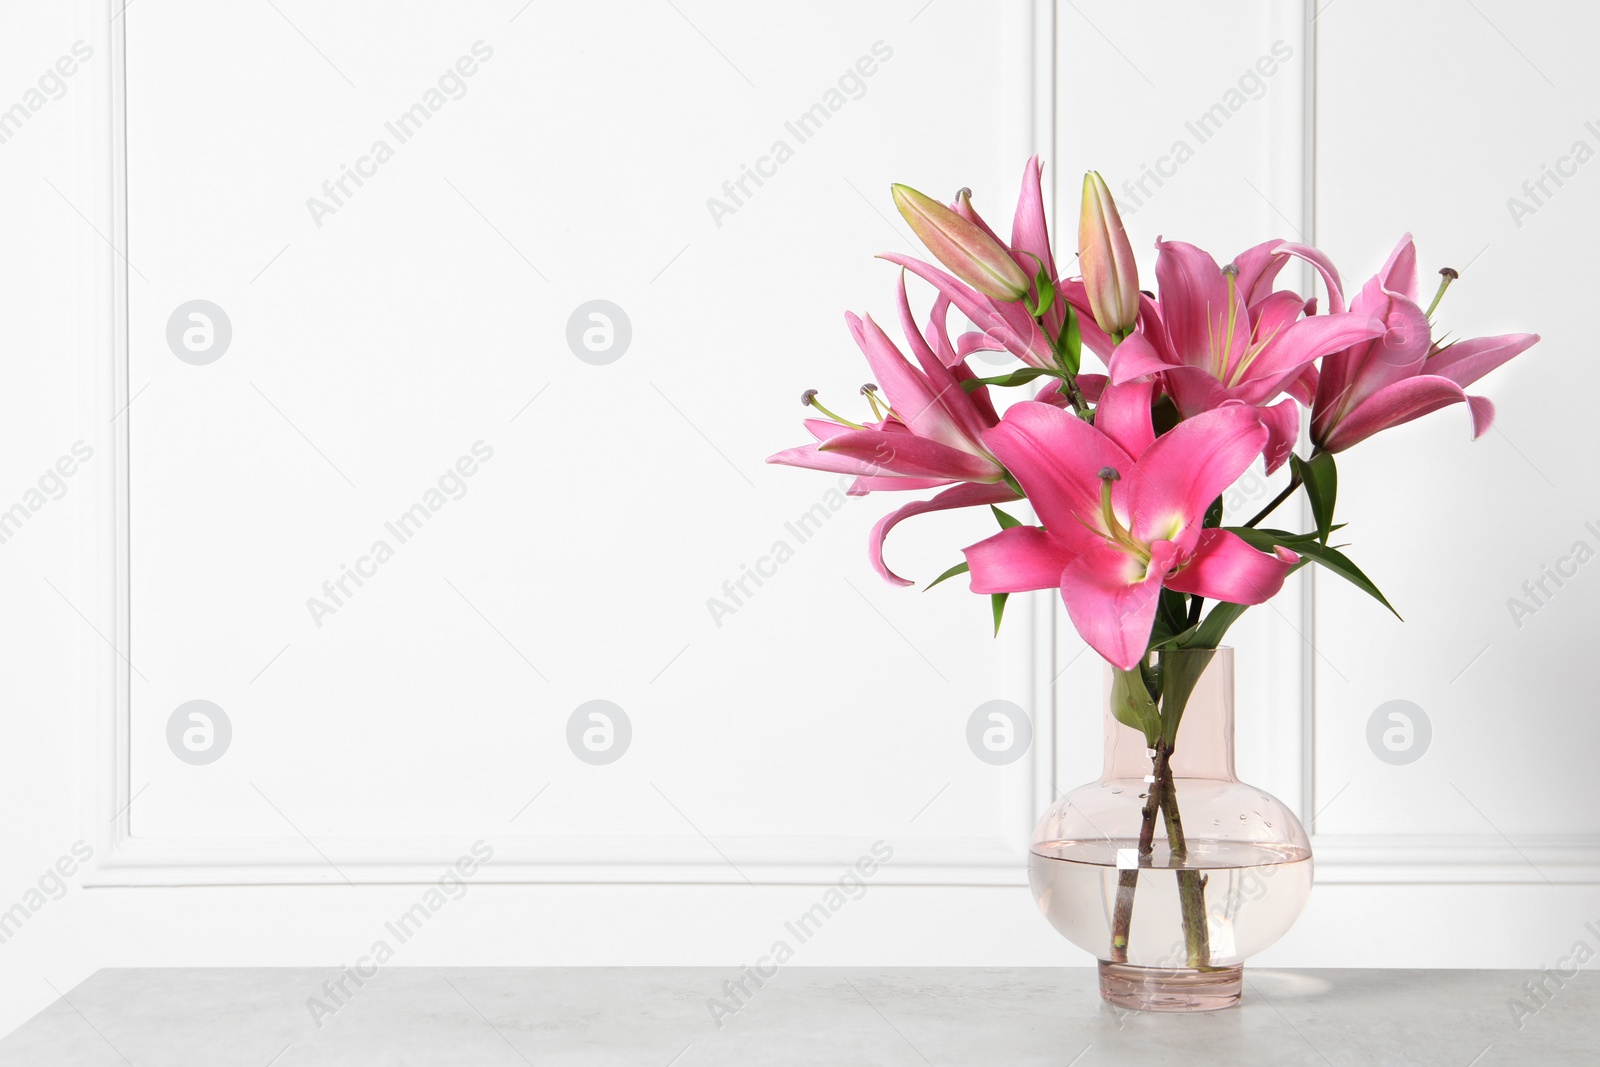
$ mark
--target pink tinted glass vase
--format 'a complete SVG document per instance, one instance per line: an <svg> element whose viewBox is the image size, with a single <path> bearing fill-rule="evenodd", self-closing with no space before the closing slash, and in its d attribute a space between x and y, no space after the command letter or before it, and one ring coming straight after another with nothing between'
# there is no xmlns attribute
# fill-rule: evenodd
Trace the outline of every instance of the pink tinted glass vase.
<svg viewBox="0 0 1600 1067"><path fill-rule="evenodd" d="M1101 996L1119 1007L1159 1011L1201 1011L1229 1007L1240 999L1243 960L1276 942L1297 919L1310 893L1313 869L1309 840L1296 817L1281 801L1235 777L1233 743L1233 651L1225 649L1152 653L1145 676L1185 679L1160 698L1161 716L1180 715L1173 740L1150 746L1144 733L1123 724L1113 715L1108 681L1103 777L1063 795L1038 822L1030 855L1030 883L1040 910L1060 933L1098 958Z"/></svg>

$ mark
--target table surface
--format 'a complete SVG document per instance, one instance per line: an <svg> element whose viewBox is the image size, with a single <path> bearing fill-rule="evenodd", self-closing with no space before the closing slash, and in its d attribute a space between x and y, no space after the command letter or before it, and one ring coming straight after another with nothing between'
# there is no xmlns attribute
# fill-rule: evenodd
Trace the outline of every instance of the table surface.
<svg viewBox="0 0 1600 1067"><path fill-rule="evenodd" d="M1272 1065L1390 1064L1489 1067L1503 1064L1600 1065L1600 989L1586 971L1562 982L1548 976L1538 1002L1523 984L1541 980L1535 972L1442 970L1246 970L1245 1001L1233 1010L1185 1016L1124 1013L1099 1001L1094 970L1026 968L781 968L759 988L747 978L748 994L729 995L722 984L742 977L731 968L387 968L358 981L330 968L109 969L97 972L0 1043L0 1065L214 1067L221 1064L282 1067L330 1064L435 1065L569 1064L590 1067L700 1067L711 1064L917 1067L923 1065Z"/></svg>

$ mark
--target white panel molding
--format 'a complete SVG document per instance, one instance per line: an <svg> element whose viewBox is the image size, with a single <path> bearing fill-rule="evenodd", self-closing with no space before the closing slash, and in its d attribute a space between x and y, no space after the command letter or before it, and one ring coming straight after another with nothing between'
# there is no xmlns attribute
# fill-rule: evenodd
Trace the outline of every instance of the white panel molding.
<svg viewBox="0 0 1600 1067"><path fill-rule="evenodd" d="M455 837L420 836L281 838L135 836L128 812L139 793L130 776L130 589L128 384L128 316L125 40L121 0L77 0L81 33L107 61L92 68L94 81L78 114L78 201L90 226L80 236L79 332L80 404L84 425L108 427L104 448L109 461L85 468L84 564L79 595L86 620L80 658L85 839L94 846L95 858L84 870L82 884L95 887L308 884L417 884L435 882L478 839L493 845L494 857L474 881L506 883L701 884L831 884L891 830L832 837L718 837L714 844L700 836L509 836L495 830ZM1035 722L1032 746L1025 758L996 771L1001 816L989 837L893 841L896 857L873 880L880 885L952 886L1026 885L1025 857L1035 819L1051 798L1054 739L1052 601L1035 595L1017 600L1001 646L1001 689L1029 709ZM1011 0L1002 15L1008 65L1019 76L1007 90L1012 116L1005 131L1008 156L1020 159L1034 151L1051 158L1053 62L1052 16L1049 0Z"/></svg>
<svg viewBox="0 0 1600 1067"><path fill-rule="evenodd" d="M1378 833L1361 835L1325 834L1313 836L1318 882L1336 884L1592 885L1600 882L1600 840L1593 835L1530 835L1515 842L1497 835L1411 835Z"/></svg>
<svg viewBox="0 0 1600 1067"><path fill-rule="evenodd" d="M1302 817L1311 836L1318 882L1327 884L1600 885L1600 835L1527 835L1514 842L1505 836L1457 833L1414 835L1376 831L1360 834L1322 834L1315 831L1316 793L1314 780L1317 710L1315 695L1316 586L1328 576L1318 573L1304 578L1305 599L1301 616L1308 641L1299 646L1305 711L1303 748L1298 755L1304 778ZM1303 229L1307 243L1315 243L1317 168L1317 72L1320 61L1316 20L1325 2L1303 0L1299 17L1305 59L1300 160L1303 196Z"/></svg>

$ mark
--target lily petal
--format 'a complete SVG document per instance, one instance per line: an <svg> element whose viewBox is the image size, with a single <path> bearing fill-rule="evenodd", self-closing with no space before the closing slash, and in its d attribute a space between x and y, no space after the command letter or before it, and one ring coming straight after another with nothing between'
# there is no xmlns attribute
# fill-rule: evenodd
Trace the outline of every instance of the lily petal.
<svg viewBox="0 0 1600 1067"><path fill-rule="evenodd" d="M951 275L915 258L896 253L883 253L879 258L903 267L922 278L951 300L954 305L976 325L1024 362L1043 369L1054 369L1054 363L1048 342L1020 303L1002 303L990 301Z"/></svg>
<svg viewBox="0 0 1600 1067"><path fill-rule="evenodd" d="M1280 547L1273 554L1259 551L1231 532L1219 529L1208 529L1201 536L1188 561L1174 574L1166 577L1166 588L1228 603L1251 605L1263 603L1280 591L1285 579L1300 558L1296 553Z"/></svg>
<svg viewBox="0 0 1600 1067"><path fill-rule="evenodd" d="M1341 280L1337 270L1332 262L1321 250L1306 244L1285 242L1276 248L1277 253L1293 256L1311 264L1321 275L1329 292L1329 314L1336 314L1346 312L1346 305Z"/></svg>
<svg viewBox="0 0 1600 1067"><path fill-rule="evenodd" d="M884 542L889 532L902 521L920 514L968 506L1003 503L1018 498L1013 490L1003 483L986 485L965 484L953 486L930 499L911 502L886 515L875 524L869 536L869 557L875 570L889 583L902 586L914 584L890 570L883 559Z"/></svg>
<svg viewBox="0 0 1600 1067"><path fill-rule="evenodd" d="M1377 277L1385 289L1399 294L1415 304L1418 300L1417 257L1412 234L1404 234L1378 273Z"/></svg>
<svg viewBox="0 0 1600 1067"><path fill-rule="evenodd" d="M868 316L864 319L847 313L846 318L851 332L868 362L875 379L886 395L896 415L918 436L959 449L969 447L972 441L941 402L926 378L918 373L883 330Z"/></svg>
<svg viewBox="0 0 1600 1067"><path fill-rule="evenodd" d="M1237 270L1237 287L1247 303L1252 305L1273 292L1273 284L1289 257L1278 250L1285 244L1284 239L1278 238L1257 244L1234 257L1233 264Z"/></svg>
<svg viewBox="0 0 1600 1067"><path fill-rule="evenodd" d="M1133 534L1146 543L1162 540L1174 541L1181 551L1188 552L1199 538L1200 522L1213 500L1233 484L1263 450L1269 435L1255 407L1231 403L1185 420L1156 440L1139 459L1136 476L1127 490L1127 508L1134 521Z"/></svg>
<svg viewBox="0 0 1600 1067"><path fill-rule="evenodd" d="M937 478L955 481L996 482L1003 478L1000 469L993 463L979 456L914 434L894 433L868 429L841 433L811 447L823 455L852 459L867 465L869 469L822 467L847 473L875 475L894 474L922 478Z"/></svg>
<svg viewBox="0 0 1600 1067"><path fill-rule="evenodd" d="M1160 373L1171 369L1171 365L1164 360L1143 332L1135 332L1123 340L1112 353L1108 365L1109 377L1112 383L1119 385L1147 375Z"/></svg>
<svg viewBox="0 0 1600 1067"><path fill-rule="evenodd" d="M1320 376L1318 368L1314 365L1307 365L1295 379L1285 388L1285 392L1305 406L1310 407L1317 393Z"/></svg>
<svg viewBox="0 0 1600 1067"><path fill-rule="evenodd" d="M1218 338L1226 334L1226 323L1230 308L1230 292L1225 276L1210 254L1192 244L1158 239L1156 246L1159 251L1155 268L1166 331L1178 358L1188 365L1203 366L1212 362L1212 347ZM1239 347L1245 343L1247 330L1237 329L1234 334ZM1225 364L1232 366L1234 353L1230 352ZM1233 293L1234 302L1238 302L1238 293Z"/></svg>
<svg viewBox="0 0 1600 1067"><path fill-rule="evenodd" d="M1132 457L1137 460L1155 439L1152 417L1153 380L1108 386L1102 394L1095 415L1095 427L1111 439Z"/></svg>
<svg viewBox="0 0 1600 1067"><path fill-rule="evenodd" d="M1042 176L1039 155L1034 155L1026 162L1013 223L1011 246L1014 251L1028 253L1041 261L1048 276L1053 279L1055 275L1055 265L1050 245L1042 192ZM1032 273L1038 270L1038 264L1033 264L1027 268Z"/></svg>
<svg viewBox="0 0 1600 1067"><path fill-rule="evenodd" d="M1151 545L1152 556L1148 566L1135 557L1103 542L1080 555L1062 571L1060 590L1070 618L1082 638L1111 665L1131 671L1145 656L1164 576L1176 558L1177 550L1170 542L1159 541Z"/></svg>
<svg viewBox="0 0 1600 1067"><path fill-rule="evenodd" d="M902 329L933 393L933 402L939 405L959 430L964 440L963 445L976 445L982 432L992 424L994 420L985 421L970 397L961 386L957 378L932 349L917 328L908 300L902 271L898 286L899 309Z"/></svg>
<svg viewBox="0 0 1600 1067"><path fill-rule="evenodd" d="M1033 155L1025 166L1013 222L1011 246L1019 264L1031 277L1038 272L1041 263L1048 278L1054 279L1056 275L1043 202L1041 166L1038 155ZM1065 312L1064 304L1059 301L1046 313L1045 324L1054 336L1059 331Z"/></svg>
<svg viewBox="0 0 1600 1067"><path fill-rule="evenodd" d="M1096 472L1109 466L1126 476L1134 469L1135 461L1109 438L1079 418L1059 408L1034 401L1022 401L1009 408L999 425L984 434L984 442L1019 482L1045 526L1060 543L1077 552L1103 541L1100 516L1101 483Z"/></svg>
<svg viewBox="0 0 1600 1067"><path fill-rule="evenodd" d="M950 479L914 478L888 475L876 476L863 475L856 478L845 492L849 496L865 496L877 491L915 491L949 485Z"/></svg>
<svg viewBox="0 0 1600 1067"><path fill-rule="evenodd" d="M1313 425L1313 440L1325 450L1331 452L1343 451L1382 430L1408 422L1446 406L1470 400L1460 385L1448 378L1434 375L1419 375L1392 384L1373 394L1325 431ZM1486 430L1493 417L1493 406L1482 402L1471 406L1476 436Z"/></svg>
<svg viewBox="0 0 1600 1067"><path fill-rule="evenodd" d="M1300 416L1297 401L1290 399L1271 406L1257 409L1263 423L1268 429L1268 439L1263 451L1268 476L1279 469L1288 458L1297 442Z"/></svg>
<svg viewBox="0 0 1600 1067"><path fill-rule="evenodd" d="M1076 376L1076 381L1080 391L1089 403L1098 403L1101 399L1109 381L1107 376L1093 373L1083 373ZM1053 384L1059 389L1060 383L1058 378Z"/></svg>
<svg viewBox="0 0 1600 1067"><path fill-rule="evenodd" d="M970 569L970 588L973 593L1007 593L1058 587L1061 583L1063 569L1076 557L1072 551L1039 527L1023 525L1004 530L963 550Z"/></svg>
<svg viewBox="0 0 1600 1067"><path fill-rule="evenodd" d="M1443 350L1427 359L1423 367L1428 373L1447 377L1464 387L1472 384L1486 374L1502 365L1540 340L1539 334L1519 333L1463 340L1447 346Z"/></svg>
<svg viewBox="0 0 1600 1067"><path fill-rule="evenodd" d="M852 454L822 452L820 444L811 444L787 449L768 457L766 463L792 466L833 473L856 475L864 477L887 477L892 476L882 463L873 458L865 458ZM952 479L941 476L934 480L942 484Z"/></svg>
<svg viewBox="0 0 1600 1067"><path fill-rule="evenodd" d="M1304 367L1324 356L1323 376L1329 376L1331 366L1345 356L1345 350L1375 338L1382 338L1389 328L1383 320L1366 314L1353 311L1336 314L1317 315L1297 320L1274 339L1250 367L1250 381L1242 383L1237 395L1248 403L1264 403L1272 399L1302 374ZM1411 352L1401 357L1397 351L1394 358L1411 358ZM1404 331L1395 333L1397 339L1405 335ZM1425 332L1421 342L1426 345Z"/></svg>
<svg viewBox="0 0 1600 1067"><path fill-rule="evenodd" d="M1171 397L1182 415L1187 418L1206 412L1237 398L1234 391L1229 390L1205 368L1184 365L1172 368L1165 372L1162 379L1166 391Z"/></svg>

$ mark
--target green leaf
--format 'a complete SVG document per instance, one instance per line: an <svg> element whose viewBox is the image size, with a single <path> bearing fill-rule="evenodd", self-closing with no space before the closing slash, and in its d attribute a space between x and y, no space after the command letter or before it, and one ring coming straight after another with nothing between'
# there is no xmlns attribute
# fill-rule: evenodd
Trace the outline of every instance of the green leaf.
<svg viewBox="0 0 1600 1067"><path fill-rule="evenodd" d="M991 594L991 601L995 636L998 635L1005 607L1009 593L1004 593Z"/></svg>
<svg viewBox="0 0 1600 1067"><path fill-rule="evenodd" d="M1165 588L1161 590L1151 640L1152 644L1164 643L1188 627L1184 594Z"/></svg>
<svg viewBox="0 0 1600 1067"><path fill-rule="evenodd" d="M1023 385L1041 376L1059 376L1055 372L1035 367L1027 367L1007 374L986 378L968 378L961 383L964 391L970 394L979 388L987 386L1010 387Z"/></svg>
<svg viewBox="0 0 1600 1067"><path fill-rule="evenodd" d="M1069 304L1064 304L1065 313L1062 332L1056 346L1058 362L1067 374L1075 377L1078 373L1081 365L1081 333L1076 310Z"/></svg>
<svg viewBox="0 0 1600 1067"><path fill-rule="evenodd" d="M1229 529L1254 547L1267 552L1279 544L1300 553L1302 561L1311 560L1345 579L1374 598L1398 618L1399 614L1375 585L1350 559L1337 549L1311 540L1304 539L1304 535L1285 535L1280 531L1235 527Z"/></svg>
<svg viewBox="0 0 1600 1067"><path fill-rule="evenodd" d="M1219 496L1210 506L1203 519L1203 528L1214 528L1220 526L1223 518L1224 504L1223 497Z"/></svg>
<svg viewBox="0 0 1600 1067"><path fill-rule="evenodd" d="M1156 631L1152 635L1150 651L1158 651L1168 648L1178 648L1187 647L1187 643L1199 628L1200 624L1185 627L1180 631L1168 634L1162 632L1158 621Z"/></svg>
<svg viewBox="0 0 1600 1067"><path fill-rule="evenodd" d="M1285 531L1267 528L1261 529L1244 527L1230 529L1248 529L1257 534L1268 535L1271 539L1270 543L1292 548L1305 544L1317 542L1320 538L1320 533L1316 531L1302 534L1296 534ZM1336 524L1330 528L1330 533L1344 528L1344 524ZM1266 542L1264 538L1259 540Z"/></svg>
<svg viewBox="0 0 1600 1067"><path fill-rule="evenodd" d="M1373 582L1346 556L1335 548L1317 544L1300 545L1297 551L1344 578L1374 598L1398 618L1402 618Z"/></svg>
<svg viewBox="0 0 1600 1067"><path fill-rule="evenodd" d="M1168 432L1183 420L1171 398L1164 395L1153 404L1152 415L1153 429L1158 436Z"/></svg>
<svg viewBox="0 0 1600 1067"><path fill-rule="evenodd" d="M1333 453L1318 453L1309 460L1303 460L1291 454L1291 466L1295 475L1299 477L1305 488L1317 526L1319 540L1326 546L1328 536L1332 529L1337 487L1337 472Z"/></svg>
<svg viewBox="0 0 1600 1067"><path fill-rule="evenodd" d="M1119 722L1143 733L1147 743L1153 746L1160 735L1161 727L1160 717L1148 690L1143 676L1138 669L1130 671L1113 668L1113 683L1110 697L1112 713Z"/></svg>
<svg viewBox="0 0 1600 1067"><path fill-rule="evenodd" d="M994 505L990 505L996 519L1002 529L1010 529L1022 525L1021 521L1003 511Z"/></svg>
<svg viewBox="0 0 1600 1067"><path fill-rule="evenodd" d="M1248 606L1217 601L1198 626L1174 642L1173 647L1181 649L1214 649L1219 647L1228 629L1246 610Z"/></svg>
<svg viewBox="0 0 1600 1067"><path fill-rule="evenodd" d="M1041 261L1041 265L1034 279L1039 298L1038 306L1034 305L1031 296L1025 297L1025 306L1032 317L1041 318L1047 314L1053 305L1056 297L1056 290L1050 275L1044 268Z"/></svg>
<svg viewBox="0 0 1600 1067"><path fill-rule="evenodd" d="M1160 656L1162 683L1161 715L1163 736L1169 744L1174 743L1183 712L1197 682L1212 659L1213 649L1186 649Z"/></svg>
<svg viewBox="0 0 1600 1067"><path fill-rule="evenodd" d="M938 585L948 579L952 578L969 571L969 564L964 561L949 568L933 581L923 588L925 592Z"/></svg>

